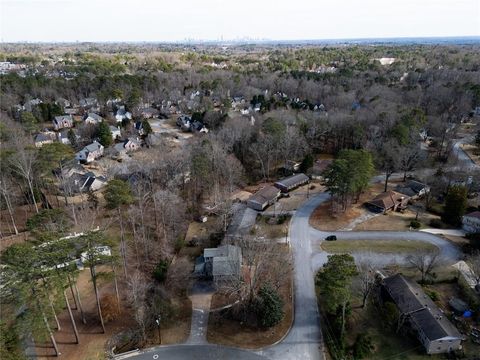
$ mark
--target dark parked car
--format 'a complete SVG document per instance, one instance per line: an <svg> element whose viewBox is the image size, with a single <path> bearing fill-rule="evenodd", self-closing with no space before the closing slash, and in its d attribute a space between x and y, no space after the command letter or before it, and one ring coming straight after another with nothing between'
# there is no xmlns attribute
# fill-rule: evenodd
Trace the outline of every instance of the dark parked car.
<svg viewBox="0 0 480 360"><path fill-rule="evenodd" d="M336 235L332 235L328 236L324 239L327 241L333 241L337 240L337 239Z"/></svg>

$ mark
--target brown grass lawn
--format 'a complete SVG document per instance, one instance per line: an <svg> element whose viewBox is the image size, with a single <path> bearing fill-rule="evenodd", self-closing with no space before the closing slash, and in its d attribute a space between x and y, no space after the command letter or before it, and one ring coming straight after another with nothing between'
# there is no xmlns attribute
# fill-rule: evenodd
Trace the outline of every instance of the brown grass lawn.
<svg viewBox="0 0 480 360"><path fill-rule="evenodd" d="M207 340L211 343L250 349L256 349L273 344L282 339L288 332L291 326L293 320L292 297L292 290L291 281L286 281L284 286L280 289L280 293L284 301L284 307L285 315L282 321L275 326L269 329L261 329L250 327L238 321L222 317L219 312L211 312L209 318ZM229 300L215 294L212 299L212 309L225 305Z"/></svg>
<svg viewBox="0 0 480 360"><path fill-rule="evenodd" d="M383 184L374 184L361 195L358 202L349 206L347 210L343 213L332 214L331 210L332 202L328 201L322 204L315 210L310 218L310 225L319 230L328 231L335 231L344 227L351 223L354 219L364 214L369 211L362 205L367 201L373 198L380 193L383 192L384 186Z"/></svg>
<svg viewBox="0 0 480 360"><path fill-rule="evenodd" d="M416 251L427 250L433 250L437 249L434 245L420 241L406 240L339 240L335 241L328 241L322 242L321 247L324 251L331 253L371 252L378 253L387 254L408 253L412 253Z"/></svg>
<svg viewBox="0 0 480 360"><path fill-rule="evenodd" d="M403 231L408 230L410 226L410 222L415 219L416 212L408 209L403 212L389 212L386 214L382 214L357 225L354 229L355 231L372 230L380 230ZM421 228L429 228L429 222L433 219L440 219L440 217L426 212L420 212L418 218L421 224Z"/></svg>

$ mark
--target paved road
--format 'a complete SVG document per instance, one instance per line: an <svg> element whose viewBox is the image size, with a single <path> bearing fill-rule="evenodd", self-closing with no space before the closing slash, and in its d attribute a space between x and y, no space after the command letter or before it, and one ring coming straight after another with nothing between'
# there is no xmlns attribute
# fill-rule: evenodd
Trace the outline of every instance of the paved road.
<svg viewBox="0 0 480 360"><path fill-rule="evenodd" d="M215 290L211 282L201 281L200 280L195 282L190 291L189 297L192 303L192 314L190 335L185 344L196 345L203 345L208 344L206 337L207 333L209 314L212 296Z"/></svg>
<svg viewBox="0 0 480 360"><path fill-rule="evenodd" d="M470 136L459 140L454 143L453 147L453 151L454 155L457 159L457 164L449 169L453 170L457 169L470 170L479 170L480 168L469 156L461 147L462 144L468 143L473 140L474 136Z"/></svg>
<svg viewBox="0 0 480 360"><path fill-rule="evenodd" d="M240 360L266 360L263 356L253 353L250 351L232 348L210 344L208 345L176 345L153 348L135 353L134 356L117 357L116 359L129 358L133 358L137 360L190 360L198 359L219 360L231 359Z"/></svg>
<svg viewBox="0 0 480 360"><path fill-rule="evenodd" d="M324 359L322 337L314 281L314 269L312 265L312 247L311 240L317 231L309 226L309 219L311 214L317 206L329 198L328 194L320 193L309 200L300 207L292 218L290 225L290 231L289 235L294 257L294 281L295 291L294 295L295 305L295 316L293 326L284 340L278 344L259 352L271 359L300 359L311 360Z"/></svg>

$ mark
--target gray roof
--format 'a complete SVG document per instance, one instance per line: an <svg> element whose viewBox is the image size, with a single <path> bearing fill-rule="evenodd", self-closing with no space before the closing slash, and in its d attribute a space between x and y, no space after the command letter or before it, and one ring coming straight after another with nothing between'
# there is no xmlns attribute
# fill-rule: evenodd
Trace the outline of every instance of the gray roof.
<svg viewBox="0 0 480 360"><path fill-rule="evenodd" d="M85 146L83 150L85 150L89 152L93 152L99 150L102 146L101 144L95 141L94 142L86 146Z"/></svg>
<svg viewBox="0 0 480 360"><path fill-rule="evenodd" d="M224 245L217 248L210 248L204 249L204 258L213 258L212 269L212 276L223 276L238 275L240 271L241 261L241 250L238 246L230 245Z"/></svg>
<svg viewBox="0 0 480 360"><path fill-rule="evenodd" d="M414 196L419 194L422 190L427 190L428 192L428 186L422 183L417 181L411 180L404 184L400 184L394 189L397 191L403 194L405 194L409 196Z"/></svg>
<svg viewBox="0 0 480 360"><path fill-rule="evenodd" d="M85 121L87 118L91 118L98 122L102 122L104 118L99 115L95 113L88 113L86 117L85 116Z"/></svg>
<svg viewBox="0 0 480 360"><path fill-rule="evenodd" d="M299 173L285 178L280 180L275 183L286 187L289 188L303 182L309 181L309 177L303 173Z"/></svg>
<svg viewBox="0 0 480 360"><path fill-rule="evenodd" d="M63 115L59 116L55 116L55 118L54 118L57 123L60 122L64 121L65 120L72 122L73 120L73 119L71 115Z"/></svg>
<svg viewBox="0 0 480 360"><path fill-rule="evenodd" d="M436 340L445 337L449 337L462 338L459 332L450 322L445 315L431 299L429 296L427 296L419 285L409 280L400 274L395 275L384 279L384 286L388 291L401 314L408 314L417 327L422 331L429 340Z"/></svg>
<svg viewBox="0 0 480 360"><path fill-rule="evenodd" d="M233 216L229 226L227 230L227 236L232 236L245 235L249 233L251 228L255 225L257 215L257 211L254 210L241 203L234 203L232 206L232 210Z"/></svg>
<svg viewBox="0 0 480 360"><path fill-rule="evenodd" d="M266 186L261 189L254 194L249 198L249 201L255 202L261 204L272 201L278 197L280 193L279 189L273 186Z"/></svg>

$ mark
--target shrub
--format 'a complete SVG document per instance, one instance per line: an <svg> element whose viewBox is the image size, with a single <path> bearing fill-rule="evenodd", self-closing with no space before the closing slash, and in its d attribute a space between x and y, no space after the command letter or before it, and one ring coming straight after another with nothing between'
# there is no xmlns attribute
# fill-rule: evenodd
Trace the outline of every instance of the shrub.
<svg viewBox="0 0 480 360"><path fill-rule="evenodd" d="M102 297L100 301L103 317L105 322L109 322L114 320L117 319L120 313L119 309L119 305L117 299L114 295L110 294L107 294Z"/></svg>
<svg viewBox="0 0 480 360"><path fill-rule="evenodd" d="M410 223L410 227L412 227L414 229L419 229L421 227L421 223L417 220L412 220Z"/></svg>
<svg viewBox="0 0 480 360"><path fill-rule="evenodd" d="M159 262L154 269L152 274L155 279L160 282L164 282L166 279L166 277L169 265L168 261L164 260L160 260Z"/></svg>
<svg viewBox="0 0 480 360"><path fill-rule="evenodd" d="M288 219L290 219L291 216L288 214L281 214L283 215L279 215L277 219L277 224L281 224L285 223Z"/></svg>
<svg viewBox="0 0 480 360"><path fill-rule="evenodd" d="M282 299L276 290L271 287L270 284L264 284L261 288L258 294L258 297L256 301L255 308L257 316L259 322L262 327L271 327L279 323L283 319L284 313L283 308L284 304Z"/></svg>
<svg viewBox="0 0 480 360"><path fill-rule="evenodd" d="M360 333L357 337L355 342L353 346L353 356L355 360L359 359L363 359L366 358L373 353L374 348L371 337L364 333Z"/></svg>
<svg viewBox="0 0 480 360"><path fill-rule="evenodd" d="M431 219L429 223L432 227L441 229L445 228L445 226L443 222L439 219Z"/></svg>
<svg viewBox="0 0 480 360"><path fill-rule="evenodd" d="M427 290L426 292L428 296L433 300L431 301L437 301L439 300L439 296L437 292L432 290Z"/></svg>
<svg viewBox="0 0 480 360"><path fill-rule="evenodd" d="M179 235L175 241L174 245L174 249L176 253L179 253L182 248L184 247L185 243L185 241L183 237Z"/></svg>

